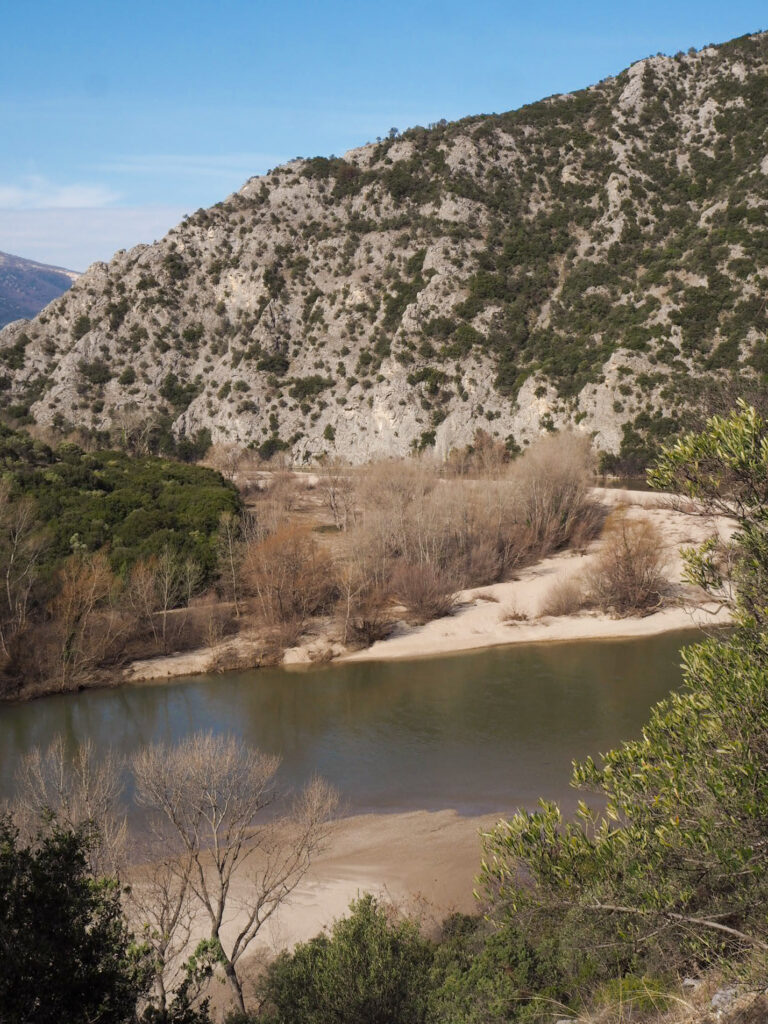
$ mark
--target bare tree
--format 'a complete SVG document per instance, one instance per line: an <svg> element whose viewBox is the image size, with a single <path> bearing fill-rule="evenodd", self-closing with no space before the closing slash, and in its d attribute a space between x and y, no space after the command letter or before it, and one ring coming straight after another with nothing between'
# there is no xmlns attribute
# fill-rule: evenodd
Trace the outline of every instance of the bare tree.
<svg viewBox="0 0 768 1024"><path fill-rule="evenodd" d="M324 461L318 470L319 489L331 514L335 526L343 532L355 521L356 507L355 483L350 466L344 464L342 460L337 458Z"/></svg>
<svg viewBox="0 0 768 1024"><path fill-rule="evenodd" d="M124 861L126 838L126 818L121 802L123 790L123 760L111 751L97 757L90 739L78 745L70 756L61 735L45 750L35 747L22 758L16 773L16 802L14 816L28 834L34 834L43 819L50 818L64 828L83 831L87 837L86 849L90 869L95 876L120 874Z"/></svg>
<svg viewBox="0 0 768 1024"><path fill-rule="evenodd" d="M203 572L200 565L194 558L188 557L181 564L180 572L181 576L181 585L182 599L188 607L192 599L199 590L203 579Z"/></svg>
<svg viewBox="0 0 768 1024"><path fill-rule="evenodd" d="M238 1008L244 1012L242 981L238 975L237 964L262 927L286 901L307 872L313 855L325 839L338 803L337 793L321 780L312 780L283 815L264 815L278 797L275 781L280 759L260 752L237 739L199 733L174 746L159 744L145 748L133 760L137 802L158 819L166 821L181 842L182 856L190 861L189 884L210 923L210 940L220 946L223 969ZM237 910L234 933L226 940L221 930L226 914L230 915Z"/></svg>
<svg viewBox="0 0 768 1024"><path fill-rule="evenodd" d="M178 988L187 976L185 967L191 939L194 920L194 895L190 883L192 859L188 851L179 848L178 834L170 834L167 828L154 829L151 822L147 839L139 851L140 867L129 871L130 886L127 893L128 912L134 925L141 930L142 938L152 950L154 965L154 1000L161 1010L166 1010L169 993Z"/></svg>
<svg viewBox="0 0 768 1024"><path fill-rule="evenodd" d="M45 541L37 516L35 505L32 499L23 497L12 502L8 485L0 482L0 573L2 577L2 589L0 593L0 652L6 658L10 657L13 640L26 629L31 591L36 575L38 561L45 546Z"/></svg>
<svg viewBox="0 0 768 1024"><path fill-rule="evenodd" d="M160 642L156 614L158 610L158 599L156 574L157 560L153 557L141 559L134 564L130 571L123 596L124 604L134 615L139 625L144 629L150 629L156 645Z"/></svg>
<svg viewBox="0 0 768 1024"><path fill-rule="evenodd" d="M50 606L56 640L54 673L58 676L60 689L64 690L87 680L103 660L116 649L118 641L124 632L125 622L111 605L117 586L117 582L104 555L79 553L67 559L58 574L58 591Z"/></svg>
<svg viewBox="0 0 768 1024"><path fill-rule="evenodd" d="M249 590L257 597L264 620L270 624L294 622L302 625L308 617L327 611L336 596L336 583L334 567L330 559L306 527L289 524L259 543L249 545L245 556L244 578Z"/></svg>
<svg viewBox="0 0 768 1024"><path fill-rule="evenodd" d="M158 609L161 619L161 637L163 649L167 653L168 645L168 620L169 612L184 598L186 577L184 564L177 555L170 547L166 545L156 561L156 586Z"/></svg>
<svg viewBox="0 0 768 1024"><path fill-rule="evenodd" d="M146 410L132 406L122 408L116 412L114 420L113 436L123 449L139 456L144 456L151 453L152 445L152 436L157 426L157 421L151 416L147 416Z"/></svg>
<svg viewBox="0 0 768 1024"><path fill-rule="evenodd" d="M199 586L202 575L200 567L194 559L182 559L167 545L159 556L152 556L138 561L131 569L123 596L123 606L130 610L142 626L151 630L155 643L168 652L168 623L170 611L179 604L188 605Z"/></svg>
<svg viewBox="0 0 768 1024"><path fill-rule="evenodd" d="M242 535L242 524L240 518L230 512L224 511L220 517L217 535L217 550L220 573L220 578L224 595L233 601L236 617L240 617L241 576L244 553L244 547Z"/></svg>
<svg viewBox="0 0 768 1024"><path fill-rule="evenodd" d="M205 463L220 473L227 479L233 482L237 479L239 470L247 458L248 452L243 446L232 442L214 444L206 455Z"/></svg>

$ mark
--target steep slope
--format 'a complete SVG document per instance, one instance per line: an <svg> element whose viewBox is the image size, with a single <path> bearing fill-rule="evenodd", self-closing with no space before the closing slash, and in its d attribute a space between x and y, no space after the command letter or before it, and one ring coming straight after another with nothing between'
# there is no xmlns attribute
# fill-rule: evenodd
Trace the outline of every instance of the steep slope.
<svg viewBox="0 0 768 1024"><path fill-rule="evenodd" d="M222 203L191 216L155 245L118 252L109 264L98 263L32 322L9 326L0 335L6 403L19 420L129 431L165 414L179 436L209 429L214 439L255 443L265 454L288 447L297 461L329 451L358 460L435 444L441 452L470 442L477 426L519 445L540 431L570 422L592 433L606 452L673 430L680 414L696 402L696 382L707 375L768 371L765 296L768 248L768 36L762 33L698 52L649 58L587 90L542 101L517 111L418 128L338 157L297 160L249 182Z"/></svg>
<svg viewBox="0 0 768 1024"><path fill-rule="evenodd" d="M39 263L12 255L0 252L0 328L17 319L33 317L49 303L69 288L79 275L75 272Z"/></svg>

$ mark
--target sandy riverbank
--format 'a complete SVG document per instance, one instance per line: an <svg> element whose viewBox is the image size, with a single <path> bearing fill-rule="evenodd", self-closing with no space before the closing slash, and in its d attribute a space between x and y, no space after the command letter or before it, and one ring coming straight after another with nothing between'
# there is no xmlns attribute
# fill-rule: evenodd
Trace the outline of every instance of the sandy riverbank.
<svg viewBox="0 0 768 1024"><path fill-rule="evenodd" d="M437 812L420 811L404 813L358 815L338 820L325 849L319 853L299 887L258 935L241 965L247 993L260 967L282 949L315 936L336 919L346 915L351 901L367 892L421 919L428 933L452 911L475 912L479 909L472 894L481 859L480 831L492 827L502 814L466 818L451 809ZM226 946L241 924L240 894L247 892L247 870L236 878L230 903L234 912L224 921L223 938ZM215 983L208 986L214 1012L220 1016L230 1004L228 987ZM200 914L195 921L189 943L191 947L208 933L206 919Z"/></svg>
<svg viewBox="0 0 768 1024"><path fill-rule="evenodd" d="M607 507L625 506L628 517L649 519L664 539L671 590L668 607L645 617L614 618L591 610L559 617L542 617L541 611L549 590L563 579L582 578L600 548L601 540L595 541L585 552L565 551L522 570L515 580L461 592L455 613L418 627L400 627L392 636L364 650L347 655L344 660L383 660L437 655L500 645L523 643L642 637L704 625L725 625L729 620L727 612L701 600L700 592L682 583L681 547L699 545L715 531L729 537L734 525L728 520L691 515L674 507L668 496L647 492L594 488L596 495Z"/></svg>
<svg viewBox="0 0 768 1024"><path fill-rule="evenodd" d="M261 945L276 950L313 936L334 920L346 914L350 901L366 892L374 893L406 910L422 913L429 919L440 920L454 910L470 912L477 909L473 894L474 880L479 870L482 855L479 831L493 826L502 814L479 817L463 817L453 810L399 813L355 815L338 821L325 850L318 855L303 882L261 938Z"/></svg>
<svg viewBox="0 0 768 1024"><path fill-rule="evenodd" d="M285 663L296 664L333 656L341 660L388 660L440 655L493 646L541 642L639 637L686 629L698 625L722 625L728 623L728 613L702 601L700 593L682 583L681 547L696 545L716 531L729 537L734 523L721 517L714 519L681 511L670 496L649 492L594 487L595 496L608 508L625 506L630 517L647 517L658 529L664 540L668 561L667 574L672 586L668 606L653 614L642 617L615 618L591 611L558 617L542 617L541 612L548 591L561 580L584 575L600 546L599 539L585 552L565 551L522 570L515 580L460 592L454 613L414 628L401 623L390 637L358 652L346 653L338 644L332 645L327 637L314 637L286 652ZM220 666L246 668L258 663L261 648L258 638L244 635L232 638L215 647L134 663L125 670L124 680L134 682L201 674L218 670Z"/></svg>

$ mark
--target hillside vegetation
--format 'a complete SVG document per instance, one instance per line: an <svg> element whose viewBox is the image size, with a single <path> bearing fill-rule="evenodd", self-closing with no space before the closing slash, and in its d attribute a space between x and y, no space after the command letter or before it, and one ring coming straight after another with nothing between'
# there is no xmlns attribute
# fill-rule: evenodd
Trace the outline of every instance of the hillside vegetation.
<svg viewBox="0 0 768 1024"><path fill-rule="evenodd" d="M513 449L545 430L571 423L594 435L599 450L643 458L646 448L673 434L698 406L704 381L750 378L759 386L768 367L764 292L768 234L768 35L756 34L696 52L650 58L586 90L543 100L516 111L409 129L338 157L298 159L248 183L222 203L192 215L156 244L119 252L109 264L97 263L39 316L0 331L0 379L6 409L14 421L129 435L145 430L152 417L171 426L176 436L249 443L267 457L284 449L298 462L327 452L357 461L435 446L439 453L470 443L478 423Z"/></svg>

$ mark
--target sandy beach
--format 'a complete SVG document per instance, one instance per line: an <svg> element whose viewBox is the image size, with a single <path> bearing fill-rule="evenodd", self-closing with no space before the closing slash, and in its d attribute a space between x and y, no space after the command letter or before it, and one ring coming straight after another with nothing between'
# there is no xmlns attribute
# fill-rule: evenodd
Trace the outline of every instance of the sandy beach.
<svg viewBox="0 0 768 1024"><path fill-rule="evenodd" d="M391 814L365 814L339 819L325 849L318 855L301 885L259 939L258 946L275 951L315 935L335 919L346 914L350 901L368 891L407 911L422 914L428 922L438 922L455 909L470 913L477 908L473 890L482 855L479 831L492 827L502 814L479 817L462 817L453 809L433 812L425 811Z"/></svg>

